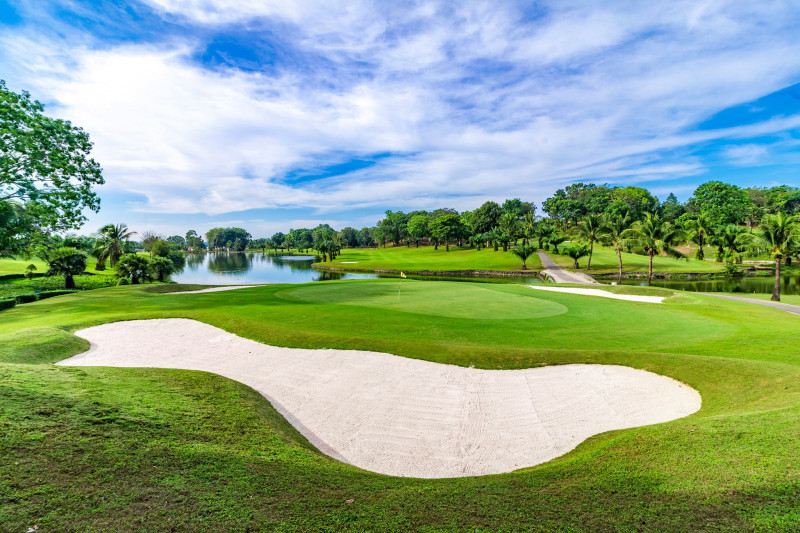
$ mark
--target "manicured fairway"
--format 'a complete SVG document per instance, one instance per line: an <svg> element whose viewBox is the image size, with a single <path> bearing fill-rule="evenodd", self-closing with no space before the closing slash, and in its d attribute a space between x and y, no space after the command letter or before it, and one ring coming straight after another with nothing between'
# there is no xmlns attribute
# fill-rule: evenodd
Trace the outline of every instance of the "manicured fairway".
<svg viewBox="0 0 800 533"><path fill-rule="evenodd" d="M31 258L27 260L6 257L4 258L0 258L0 275L19 274L25 273L25 270L28 265L32 264L38 269L34 272L43 273L48 269L48 265L38 258Z"/></svg>
<svg viewBox="0 0 800 533"><path fill-rule="evenodd" d="M430 271L483 270L510 271L522 271L521 260L509 252L495 251L490 248L479 251L475 248L451 246L448 253L443 246L435 251L433 246L413 247L395 247L364 249L346 249L333 261L318 264L350 269L385 270ZM538 257L534 254L527 262L527 269L533 271L531 275L542 268Z"/></svg>
<svg viewBox="0 0 800 533"><path fill-rule="evenodd" d="M458 316L447 316L437 298L451 290L434 284L407 294L430 313L392 306L381 279L294 287L285 285L192 295L156 294L168 287L117 287L45 300L0 312L0 525L14 532L36 524L49 531L171 530L311 530L332 531L485 530L599 531L795 530L800 528L800 358L800 320L794 315L749 304L680 293L657 305L530 290L523 286L452 284L483 300L483 305L465 306ZM190 317L258 341L281 346L363 349L464 366L499 369L563 363L615 363L643 369L683 381L701 393L704 407L696 414L670 423L597 435L551 463L508 474L473 478L426 480L379 476L339 463L317 452L260 396L236 382L205 373L154 369L62 368L46 364L83 351L87 342L70 335L73 330L118 319ZM536 299L567 308L565 313L521 319L512 308L530 306ZM508 318L489 318L482 308L508 303ZM367 300L346 300L348 291L366 291ZM627 287L614 289L654 295Z"/></svg>

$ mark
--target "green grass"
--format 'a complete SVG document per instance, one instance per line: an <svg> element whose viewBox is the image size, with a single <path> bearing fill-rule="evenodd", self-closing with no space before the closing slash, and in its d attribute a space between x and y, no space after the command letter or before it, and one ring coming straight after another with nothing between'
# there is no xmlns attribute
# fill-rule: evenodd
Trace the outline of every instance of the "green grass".
<svg viewBox="0 0 800 533"><path fill-rule="evenodd" d="M435 251L433 246L411 247L400 246L396 247L361 249L344 249L335 260L324 263L317 263L318 265L360 270L446 271L473 270L522 271L521 261L511 253L500 250L495 253L491 248L478 251L474 248L451 246L448 253L442 245ZM527 261L527 268L535 272L542 268L537 255L533 254Z"/></svg>
<svg viewBox="0 0 800 533"><path fill-rule="evenodd" d="M5 298L44 291L55 290L61 290L65 288L65 282L63 276L55 276L51 277L37 277L30 279L20 279L8 280L0 284L0 298ZM118 280L111 274L100 274L96 275L82 275L74 277L76 288L80 290L88 290L107 287L116 285Z"/></svg>
<svg viewBox="0 0 800 533"><path fill-rule="evenodd" d="M36 273L44 273L48 268L47 264L38 258L33 257L27 260L19 258L14 258L6 257L4 258L0 258L0 276L12 274L24 274L27 266L33 264L36 268Z"/></svg>
<svg viewBox="0 0 800 533"><path fill-rule="evenodd" d="M762 300L770 300L772 295L771 294L755 293L745 293L714 293L716 294L746 298ZM796 305L800 305L800 295L793 295L781 294L781 298L780 303L784 303Z"/></svg>
<svg viewBox="0 0 800 533"><path fill-rule="evenodd" d="M693 258L686 260L680 260L664 256L656 256L653 262L653 272L688 273L708 273L721 272L725 269L722 263L707 260L701 261ZM617 255L613 248L600 246L595 244L590 273L617 273L619 268ZM622 252L623 272L647 272L649 260L648 256ZM556 264L569 269L573 268L573 260L567 256L554 254L551 249L550 254ZM586 272L588 257L580 259L580 271ZM564 245L560 245L560 249L569 246L569 242Z"/></svg>
<svg viewBox="0 0 800 533"><path fill-rule="evenodd" d="M260 530L313 531L609 531L787 531L800 529L800 349L797 316L759 306L681 293L657 305L530 290L521 285L403 282L401 296L415 305L398 307L389 297L397 282L361 280L297 286L279 285L196 295L155 294L150 287L116 287L54 298L0 312L0 530L22 531L36 523L45 531ZM438 480L393 478L359 470L317 453L260 395L242 385L208 373L169 370L57 367L46 364L85 350L86 342L70 335L75 329L114 320L159 317L191 317L255 340L281 346L365 349L478 368L519 368L572 362L622 364L674 377L698 389L704 407L692 416L664 424L611 432L593 437L569 453L546 464L504 475ZM552 306L566 307L566 313L526 318L519 314ZM449 316L443 299L460 297L465 290L459 316ZM654 292L633 287L612 287L611 291ZM488 317L487 307L499 310Z"/></svg>

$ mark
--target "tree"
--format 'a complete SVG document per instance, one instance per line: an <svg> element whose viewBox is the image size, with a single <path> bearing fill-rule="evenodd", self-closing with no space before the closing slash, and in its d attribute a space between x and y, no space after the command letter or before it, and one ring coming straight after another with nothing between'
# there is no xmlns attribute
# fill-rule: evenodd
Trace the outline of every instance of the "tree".
<svg viewBox="0 0 800 533"><path fill-rule="evenodd" d="M185 249L187 246L186 240L182 237L178 235L174 235L167 238L166 241L169 242L178 249Z"/></svg>
<svg viewBox="0 0 800 533"><path fill-rule="evenodd" d="M688 240L698 246L696 257L699 260L704 260L704 249L710 242L714 234L714 228L707 216L701 213L694 216L694 218L688 220L685 225L688 231L686 236Z"/></svg>
<svg viewBox="0 0 800 533"><path fill-rule="evenodd" d="M75 289L75 285L74 276L82 274L86 268L87 257L86 254L72 247L60 247L54 250L43 252L40 256L49 264L48 276L65 276L65 289Z"/></svg>
<svg viewBox="0 0 800 533"><path fill-rule="evenodd" d="M344 227L339 233L340 238L344 246L350 248L354 248L359 246L360 244L358 232L355 228L349 227Z"/></svg>
<svg viewBox="0 0 800 533"><path fill-rule="evenodd" d="M136 232L131 232L125 224L108 224L100 229L98 243L95 255L98 265L104 264L107 259L113 269L119 260L127 251L126 243L128 243L129 239Z"/></svg>
<svg viewBox="0 0 800 533"><path fill-rule="evenodd" d="M439 241L446 243L446 249L449 253L449 247L450 241L458 236L463 230L463 223L460 216L456 214L445 214L430 222L430 229L431 235Z"/></svg>
<svg viewBox="0 0 800 533"><path fill-rule="evenodd" d="M186 246L194 251L195 250L201 250L205 248L205 243L195 230L189 230L186 234L185 238Z"/></svg>
<svg viewBox="0 0 800 533"><path fill-rule="evenodd" d="M573 269L579 269L579 260L584 257L590 255L590 249L585 245L574 245L568 247L564 250L564 254L574 260Z"/></svg>
<svg viewBox="0 0 800 533"><path fill-rule="evenodd" d="M536 251L535 247L523 244L524 245L517 246L511 249L511 253L518 257L522 260L522 269L526 271L527 267L526 262L529 257Z"/></svg>
<svg viewBox="0 0 800 533"><path fill-rule="evenodd" d="M500 217L502 213L501 207L495 202L491 201L487 201L472 213L471 221L473 233L485 233L489 232L498 225Z"/></svg>
<svg viewBox="0 0 800 533"><path fill-rule="evenodd" d="M757 230L747 238L747 246L753 250L754 254L767 253L772 256L775 262L775 281L771 301L780 301L780 290L781 260L788 254L792 254L800 244L800 221L797 217L780 212L774 215L766 215L762 220Z"/></svg>
<svg viewBox="0 0 800 533"><path fill-rule="evenodd" d="M407 215L402 212L393 212L390 210L385 211L386 217L377 224L383 231L385 236L396 245L400 244L408 235L407 225L408 219Z"/></svg>
<svg viewBox="0 0 800 533"><path fill-rule="evenodd" d="M151 279L151 264L148 258L138 254L130 254L121 258L117 265L117 276L121 278L129 278L132 284L138 284L142 281Z"/></svg>
<svg viewBox="0 0 800 533"><path fill-rule="evenodd" d="M671 192L661 206L661 215L664 220L674 223L685 211L685 207L679 203L677 197Z"/></svg>
<svg viewBox="0 0 800 533"><path fill-rule="evenodd" d="M558 246L563 243L567 241L568 239L567 235L560 233L553 233L549 236L547 242L554 247L554 253L559 254Z"/></svg>
<svg viewBox="0 0 800 533"><path fill-rule="evenodd" d="M142 248L146 251L152 256L152 248L155 243L164 239L160 234L150 230L147 230L142 233Z"/></svg>
<svg viewBox="0 0 800 533"><path fill-rule="evenodd" d="M707 216L711 223L715 225L737 224L746 220L752 204L747 192L737 186L717 181L711 181L698 186L690 200L694 202L701 213Z"/></svg>
<svg viewBox="0 0 800 533"><path fill-rule="evenodd" d="M661 219L658 214L646 213L643 219L634 226L625 232L628 239L647 254L649 258L648 279L647 286L651 284L653 269L653 259L655 255L665 254L677 258L686 259L686 256L672 246L682 237L679 229L672 224Z"/></svg>
<svg viewBox="0 0 800 533"><path fill-rule="evenodd" d="M284 233L280 232L275 232L270 239L272 242L274 248L283 250L282 249L284 246L284 242L286 237Z"/></svg>
<svg viewBox="0 0 800 533"><path fill-rule="evenodd" d="M159 282L164 282L170 274L176 271L174 263L169 258L157 256L150 260L149 270L152 275L154 275Z"/></svg>
<svg viewBox="0 0 800 533"><path fill-rule="evenodd" d="M87 209L95 212L99 211L100 199L91 187L104 183L100 165L90 157L92 146L87 133L67 121L43 116L44 106L31 98L28 92L17 94L7 89L4 81L0 80L0 203L7 207L10 202L22 207L25 213L30 215L36 227L45 230L58 231L80 227L86 219L83 213Z"/></svg>
<svg viewBox="0 0 800 533"><path fill-rule="evenodd" d="M633 220L641 220L645 213L657 212L659 206L659 202L657 198L651 194L648 190L640 187L631 186L614 188L611 194L610 203L605 211L613 216L626 214Z"/></svg>
<svg viewBox="0 0 800 533"><path fill-rule="evenodd" d="M628 215L614 215L606 214L603 219L601 230L599 235L602 243L614 247L618 259L619 269L618 282L621 282L623 273L622 251L625 243L625 233L630 227L631 223Z"/></svg>
<svg viewBox="0 0 800 533"><path fill-rule="evenodd" d="M594 243L599 238L602 224L602 218L598 215L590 214L584 217L578 227L578 234L580 238L589 242L589 257L587 266L587 270L590 270Z"/></svg>
<svg viewBox="0 0 800 533"><path fill-rule="evenodd" d="M515 242L519 233L519 219L512 213L503 213L499 220L498 226L501 232L501 240L503 244L503 251L507 251L509 242Z"/></svg>
<svg viewBox="0 0 800 533"><path fill-rule="evenodd" d="M546 220L541 220L536 223L533 230L532 237L537 239L539 248L544 248L544 242L548 240L554 232L554 227L550 224L549 220L545 219Z"/></svg>
<svg viewBox="0 0 800 533"><path fill-rule="evenodd" d="M241 228L231 227L226 228L213 228L206 233L206 238L209 248L215 250L223 249L231 251L244 251L252 237L250 233Z"/></svg>
<svg viewBox="0 0 800 533"><path fill-rule="evenodd" d="M416 214L408 220L407 227L409 235L414 241L418 248L421 240L429 236L429 217L425 214Z"/></svg>
<svg viewBox="0 0 800 533"><path fill-rule="evenodd" d="M731 263L741 263L741 255L744 250L747 230L739 226L732 224L728 224L714 234L714 241L718 246L718 253L720 256L717 260L725 260Z"/></svg>

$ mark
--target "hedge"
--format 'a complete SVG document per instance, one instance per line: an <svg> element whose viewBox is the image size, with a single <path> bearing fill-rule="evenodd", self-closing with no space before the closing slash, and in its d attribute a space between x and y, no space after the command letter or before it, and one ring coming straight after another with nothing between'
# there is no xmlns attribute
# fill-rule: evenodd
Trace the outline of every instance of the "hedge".
<svg viewBox="0 0 800 533"><path fill-rule="evenodd" d="M37 295L35 294L24 294L20 295L17 295L15 298L17 304L22 304L29 303L33 302L37 300Z"/></svg>
<svg viewBox="0 0 800 533"><path fill-rule="evenodd" d="M0 310L10 309L11 308L15 307L16 303L16 300L12 298L8 298L10 299L0 299Z"/></svg>
<svg viewBox="0 0 800 533"><path fill-rule="evenodd" d="M38 294L38 299L40 300L52 297L57 296L68 294L72 294L81 291L75 290L51 290L49 291L43 291Z"/></svg>

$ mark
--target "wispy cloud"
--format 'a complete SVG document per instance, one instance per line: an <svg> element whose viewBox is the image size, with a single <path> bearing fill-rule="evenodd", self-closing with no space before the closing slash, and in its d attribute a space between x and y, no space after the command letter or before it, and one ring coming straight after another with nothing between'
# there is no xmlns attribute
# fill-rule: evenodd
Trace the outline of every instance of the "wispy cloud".
<svg viewBox="0 0 800 533"><path fill-rule="evenodd" d="M29 89L53 105L50 109L89 130L108 179L107 190L135 195L130 208L144 212L221 214L263 208L307 207L322 213L362 208L472 207L483 198L520 197L542 201L556 187L577 179L618 183L659 182L705 174L708 167L701 146L759 135L793 134L800 125L799 116L767 117L755 124L698 130L698 124L724 109L751 101L800 81L800 45L796 37L800 11L792 2L545 2L534 10L526 4L488 2L450 3L293 2L192 0L148 0L154 16L178 31L117 41L62 20L37 18L33 23L6 28L0 38L0 56L13 87ZM287 180L294 170L321 168L377 154L389 154L366 167L313 179ZM768 152L761 144L750 142L721 150L734 165L756 165ZM215 52L218 62L203 61L210 42L236 42ZM244 54L249 45L262 51L261 55Z"/></svg>

